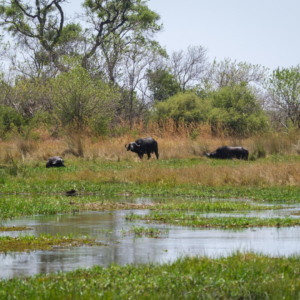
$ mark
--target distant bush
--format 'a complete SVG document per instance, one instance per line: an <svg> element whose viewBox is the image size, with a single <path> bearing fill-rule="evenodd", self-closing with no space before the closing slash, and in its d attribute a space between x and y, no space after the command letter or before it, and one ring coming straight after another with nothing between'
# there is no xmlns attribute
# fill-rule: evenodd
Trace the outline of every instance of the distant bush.
<svg viewBox="0 0 300 300"><path fill-rule="evenodd" d="M266 129L268 125L267 117L261 107L255 96L245 83L242 83L232 88L231 86L224 87L217 91L211 93L211 98L212 108L208 113L208 120L212 125L213 128L218 128L220 125L232 132L239 135L245 135Z"/></svg>
<svg viewBox="0 0 300 300"><path fill-rule="evenodd" d="M0 111L0 136L3 137L5 133L6 133L12 130L19 132L21 128L21 126L26 124L26 121L22 114L17 112L15 109L7 106L2 105Z"/></svg>
<svg viewBox="0 0 300 300"><path fill-rule="evenodd" d="M211 108L211 104L209 99L202 99L193 92L188 92L184 93L179 93L172 97L162 102L156 103L154 110L153 116L155 120L159 121L163 120L172 119L177 123L182 122L190 123L192 122L199 123L203 123L207 121L208 112Z"/></svg>

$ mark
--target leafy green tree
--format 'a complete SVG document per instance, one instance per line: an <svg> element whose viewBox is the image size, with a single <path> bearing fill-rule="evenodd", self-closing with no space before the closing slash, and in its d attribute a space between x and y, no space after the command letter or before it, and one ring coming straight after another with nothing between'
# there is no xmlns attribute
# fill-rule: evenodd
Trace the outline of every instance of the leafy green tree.
<svg viewBox="0 0 300 300"><path fill-rule="evenodd" d="M211 107L210 99L201 99L191 91L184 93L181 92L168 99L164 101L158 102L154 107L154 118L158 121L166 119L172 119L176 122L184 122L188 123L195 122L199 123L206 122L208 113Z"/></svg>
<svg viewBox="0 0 300 300"><path fill-rule="evenodd" d="M180 91L180 87L174 76L169 72L166 70L162 69L158 69L154 71L149 70L147 75L148 79L149 88L152 94L152 97L154 101L163 101L175 95Z"/></svg>
<svg viewBox="0 0 300 300"><path fill-rule="evenodd" d="M279 116L279 120L283 119L290 120L294 126L300 127L300 64L295 67L285 68L279 68L273 71L271 78L266 82L266 87L271 97L273 108L278 112Z"/></svg>
<svg viewBox="0 0 300 300"><path fill-rule="evenodd" d="M248 88L246 83L242 82L242 83L232 88L231 86L226 86L217 91L211 92L212 108L208 113L208 120L212 125L214 130L219 126L221 126L235 134L244 135L262 130L266 128L268 124L266 116L253 92Z"/></svg>
<svg viewBox="0 0 300 300"><path fill-rule="evenodd" d="M80 130L85 121L93 122L95 127L99 121L102 124L108 124L115 113L115 106L119 96L109 85L100 80L91 78L87 70L78 65L73 67L71 71L62 74L51 80L51 86L53 101L53 110L59 118L63 124L67 124L73 121L77 122Z"/></svg>
<svg viewBox="0 0 300 300"><path fill-rule="evenodd" d="M38 0L25 3L21 0L14 0L9 3L2 1L0 8L0 25L14 37L25 42L23 44L28 50L32 50L31 46L36 40L48 56L48 58L60 71L66 71L59 58L57 48L60 47L75 38L78 39L80 31L77 24L66 24L65 13L62 6L68 0ZM83 5L84 13L82 18L85 24L91 25L90 28L84 31L84 46L77 48L81 58L81 63L84 68L88 68L91 59L97 52L100 47L111 39L113 35L122 32L126 32L128 36L137 29L160 28L156 23L159 19L159 15L149 9L144 0L84 0Z"/></svg>

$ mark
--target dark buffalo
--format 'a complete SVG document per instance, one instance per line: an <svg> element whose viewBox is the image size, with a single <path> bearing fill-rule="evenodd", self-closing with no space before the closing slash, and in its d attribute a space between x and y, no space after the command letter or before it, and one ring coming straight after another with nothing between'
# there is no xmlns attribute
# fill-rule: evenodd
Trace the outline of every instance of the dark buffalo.
<svg viewBox="0 0 300 300"><path fill-rule="evenodd" d="M206 153L206 156L210 158L227 159L232 159L232 158L248 160L248 150L242 147L236 147L224 146L219 148L213 152L209 153Z"/></svg>
<svg viewBox="0 0 300 300"><path fill-rule="evenodd" d="M127 151L131 150L132 152L137 153L140 158L141 159L142 159L144 154L146 154L148 155L148 159L150 159L151 155L150 156L151 153L155 153L158 160L159 156L158 151L158 147L157 142L151 137L147 137L149 138L139 139L138 139L134 142L129 143L128 148L125 143L125 149L126 147Z"/></svg>
<svg viewBox="0 0 300 300"><path fill-rule="evenodd" d="M55 156L50 158L49 159L46 165L46 168L55 167L65 167L63 159L59 156Z"/></svg>

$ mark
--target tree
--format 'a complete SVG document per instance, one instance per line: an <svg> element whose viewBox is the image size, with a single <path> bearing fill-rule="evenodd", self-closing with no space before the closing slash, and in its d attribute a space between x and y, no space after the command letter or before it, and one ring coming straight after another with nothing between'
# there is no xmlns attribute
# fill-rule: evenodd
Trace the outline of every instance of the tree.
<svg viewBox="0 0 300 300"><path fill-rule="evenodd" d="M182 93L196 84L199 84L204 77L205 73L207 69L207 59L206 55L207 51L204 47L200 46L189 46L186 53L182 50L177 52L173 52L169 60L169 66L172 74L180 86Z"/></svg>
<svg viewBox="0 0 300 300"><path fill-rule="evenodd" d="M64 73L51 80L52 95L54 104L53 109L63 124L67 124L73 121L77 122L79 129L82 127L83 123L89 119L94 122L98 122L102 120L109 120L114 116L116 103L120 95L112 89L109 85L100 80L91 78L88 73L87 70L76 64L68 73Z"/></svg>
<svg viewBox="0 0 300 300"><path fill-rule="evenodd" d="M210 67L210 68L207 80L209 81L214 88L219 89L224 87L229 86L233 87L240 84L244 82L248 84L252 83L260 85L264 82L268 72L268 69L259 65L254 65L244 62L240 62L232 61L227 57L224 61L218 62L214 61Z"/></svg>
<svg viewBox="0 0 300 300"><path fill-rule="evenodd" d="M266 82L266 87L269 92L274 109L279 113L279 122L283 118L292 122L294 126L300 127L300 64L295 67L285 68L279 68L273 71L271 78Z"/></svg>
<svg viewBox="0 0 300 300"><path fill-rule="evenodd" d="M153 68L157 61L160 57L165 55L165 51L156 45L150 45L149 47L141 46L138 42L132 44L129 51L125 53L121 64L122 80L122 86L124 90L129 90L126 93L128 97L128 117L131 129L133 124L134 110L134 100L138 100L138 104L140 104L135 107L139 107L139 111L138 115L140 115L141 110L145 109L151 104L150 97L147 92L148 92L147 71Z"/></svg>
<svg viewBox="0 0 300 300"><path fill-rule="evenodd" d="M152 97L154 101L163 101L177 94L180 90L180 86L173 75L169 72L166 70L160 68L156 70L148 70L148 82L149 88L152 93Z"/></svg>
<svg viewBox="0 0 300 300"><path fill-rule="evenodd" d="M75 24L66 24L64 11L62 5L67 0L36 0L33 4L20 0L12 0L9 4L3 3L0 7L0 25L14 37L20 40L27 40L23 45L29 46L37 40L42 49L48 56L48 60L56 66L61 71L66 71L56 50L61 45L68 39L70 39L70 33L77 33ZM143 0L85 0L83 4L84 12L81 17L86 25L90 26L84 32L84 47L78 47L79 55L81 59L81 64L84 68L88 68L91 58L95 55L102 44L110 40L114 34L121 32L129 32L133 31L137 28L159 27L156 23L160 16L149 9Z"/></svg>

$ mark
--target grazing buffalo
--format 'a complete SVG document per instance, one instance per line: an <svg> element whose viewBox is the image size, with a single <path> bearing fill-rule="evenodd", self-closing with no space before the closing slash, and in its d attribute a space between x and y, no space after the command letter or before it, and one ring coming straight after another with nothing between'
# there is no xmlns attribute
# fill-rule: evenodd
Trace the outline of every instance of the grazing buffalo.
<svg viewBox="0 0 300 300"><path fill-rule="evenodd" d="M210 158L227 159L232 159L232 158L248 160L248 150L242 147L236 147L224 146L219 148L213 152L209 153L206 153L206 156Z"/></svg>
<svg viewBox="0 0 300 300"><path fill-rule="evenodd" d="M55 157L50 157L46 165L46 168L55 167L65 167L63 159L59 156L53 156Z"/></svg>
<svg viewBox="0 0 300 300"><path fill-rule="evenodd" d="M142 159L144 154L146 154L148 155L148 159L150 159L151 155L150 154L154 152L156 154L157 160L159 157L158 150L158 146L156 141L151 137L147 137L149 138L139 139L138 139L134 142L129 143L128 148L125 143L125 149L126 147L127 151L131 150L132 152L137 153L140 158L141 159Z"/></svg>

